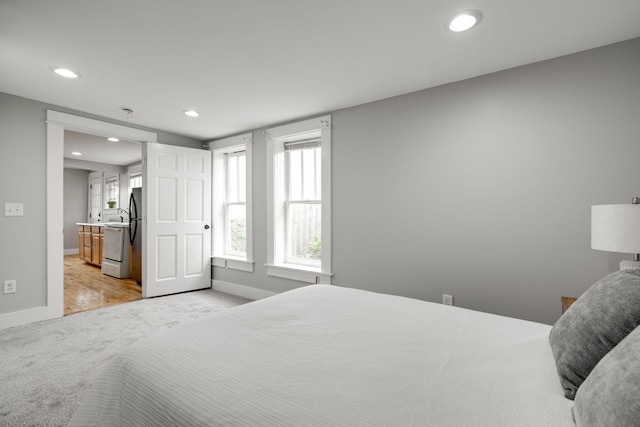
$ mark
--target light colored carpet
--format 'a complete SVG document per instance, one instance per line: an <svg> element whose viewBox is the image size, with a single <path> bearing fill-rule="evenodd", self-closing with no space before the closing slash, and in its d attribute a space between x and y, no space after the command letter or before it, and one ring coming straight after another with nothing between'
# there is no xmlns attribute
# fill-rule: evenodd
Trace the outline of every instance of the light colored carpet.
<svg viewBox="0 0 640 427"><path fill-rule="evenodd" d="M245 303L250 300L211 290L200 291L143 300L72 315L58 319L0 330L0 426L66 426L86 390L91 384L95 376L116 353L139 339L191 320L198 319L224 309Z"/></svg>

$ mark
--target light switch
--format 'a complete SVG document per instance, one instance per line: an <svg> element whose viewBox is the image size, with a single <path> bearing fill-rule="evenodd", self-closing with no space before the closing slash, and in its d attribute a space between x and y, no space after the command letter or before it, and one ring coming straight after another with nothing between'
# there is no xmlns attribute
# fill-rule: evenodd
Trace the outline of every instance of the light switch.
<svg viewBox="0 0 640 427"><path fill-rule="evenodd" d="M5 212L5 216L22 216L24 215L24 211L23 204L21 203L6 203L4 204Z"/></svg>

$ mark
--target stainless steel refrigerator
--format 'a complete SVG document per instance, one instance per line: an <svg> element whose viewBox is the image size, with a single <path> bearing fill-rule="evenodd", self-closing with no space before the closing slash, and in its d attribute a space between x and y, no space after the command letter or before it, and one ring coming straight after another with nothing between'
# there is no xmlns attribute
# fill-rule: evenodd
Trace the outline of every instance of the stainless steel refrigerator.
<svg viewBox="0 0 640 427"><path fill-rule="evenodd" d="M132 188L132 191L129 202L129 234L131 245L130 268L131 278L135 279L138 283L142 283L142 188Z"/></svg>

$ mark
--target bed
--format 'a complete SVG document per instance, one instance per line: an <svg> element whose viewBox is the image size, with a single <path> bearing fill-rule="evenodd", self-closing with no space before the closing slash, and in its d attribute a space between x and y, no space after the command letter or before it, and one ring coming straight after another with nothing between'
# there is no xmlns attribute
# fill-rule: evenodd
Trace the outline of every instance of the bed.
<svg viewBox="0 0 640 427"><path fill-rule="evenodd" d="M548 426L574 426L571 410L573 402L564 396L548 337L552 326L406 298L328 285L311 285L220 312L209 317L140 341L115 357L96 379L72 418L70 426L114 425L133 426Z"/></svg>

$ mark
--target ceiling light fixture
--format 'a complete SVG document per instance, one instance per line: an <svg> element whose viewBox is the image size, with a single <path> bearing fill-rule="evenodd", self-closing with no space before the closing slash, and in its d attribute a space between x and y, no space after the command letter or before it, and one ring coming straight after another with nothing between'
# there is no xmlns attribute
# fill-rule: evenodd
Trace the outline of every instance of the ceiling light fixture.
<svg viewBox="0 0 640 427"><path fill-rule="evenodd" d="M119 142L119 139L114 137L108 137L107 140L111 142Z"/></svg>
<svg viewBox="0 0 640 427"><path fill-rule="evenodd" d="M183 113L188 116L191 117L198 117L199 115L199 113L197 111L193 110L185 110Z"/></svg>
<svg viewBox="0 0 640 427"><path fill-rule="evenodd" d="M52 68L53 71L57 74L63 77L68 78L74 79L79 77L79 74L71 70L64 68L56 67L58 68Z"/></svg>
<svg viewBox="0 0 640 427"><path fill-rule="evenodd" d="M125 117L127 120L132 118L134 112L133 110L129 108L124 107L120 109L125 113Z"/></svg>
<svg viewBox="0 0 640 427"><path fill-rule="evenodd" d="M476 26L482 21L483 15L480 11L476 10L468 10L455 15L449 20L447 26L450 31L455 32L461 32L466 31Z"/></svg>
<svg viewBox="0 0 640 427"><path fill-rule="evenodd" d="M75 151L70 153L73 155L76 156L80 156L83 154L80 152Z"/></svg>

